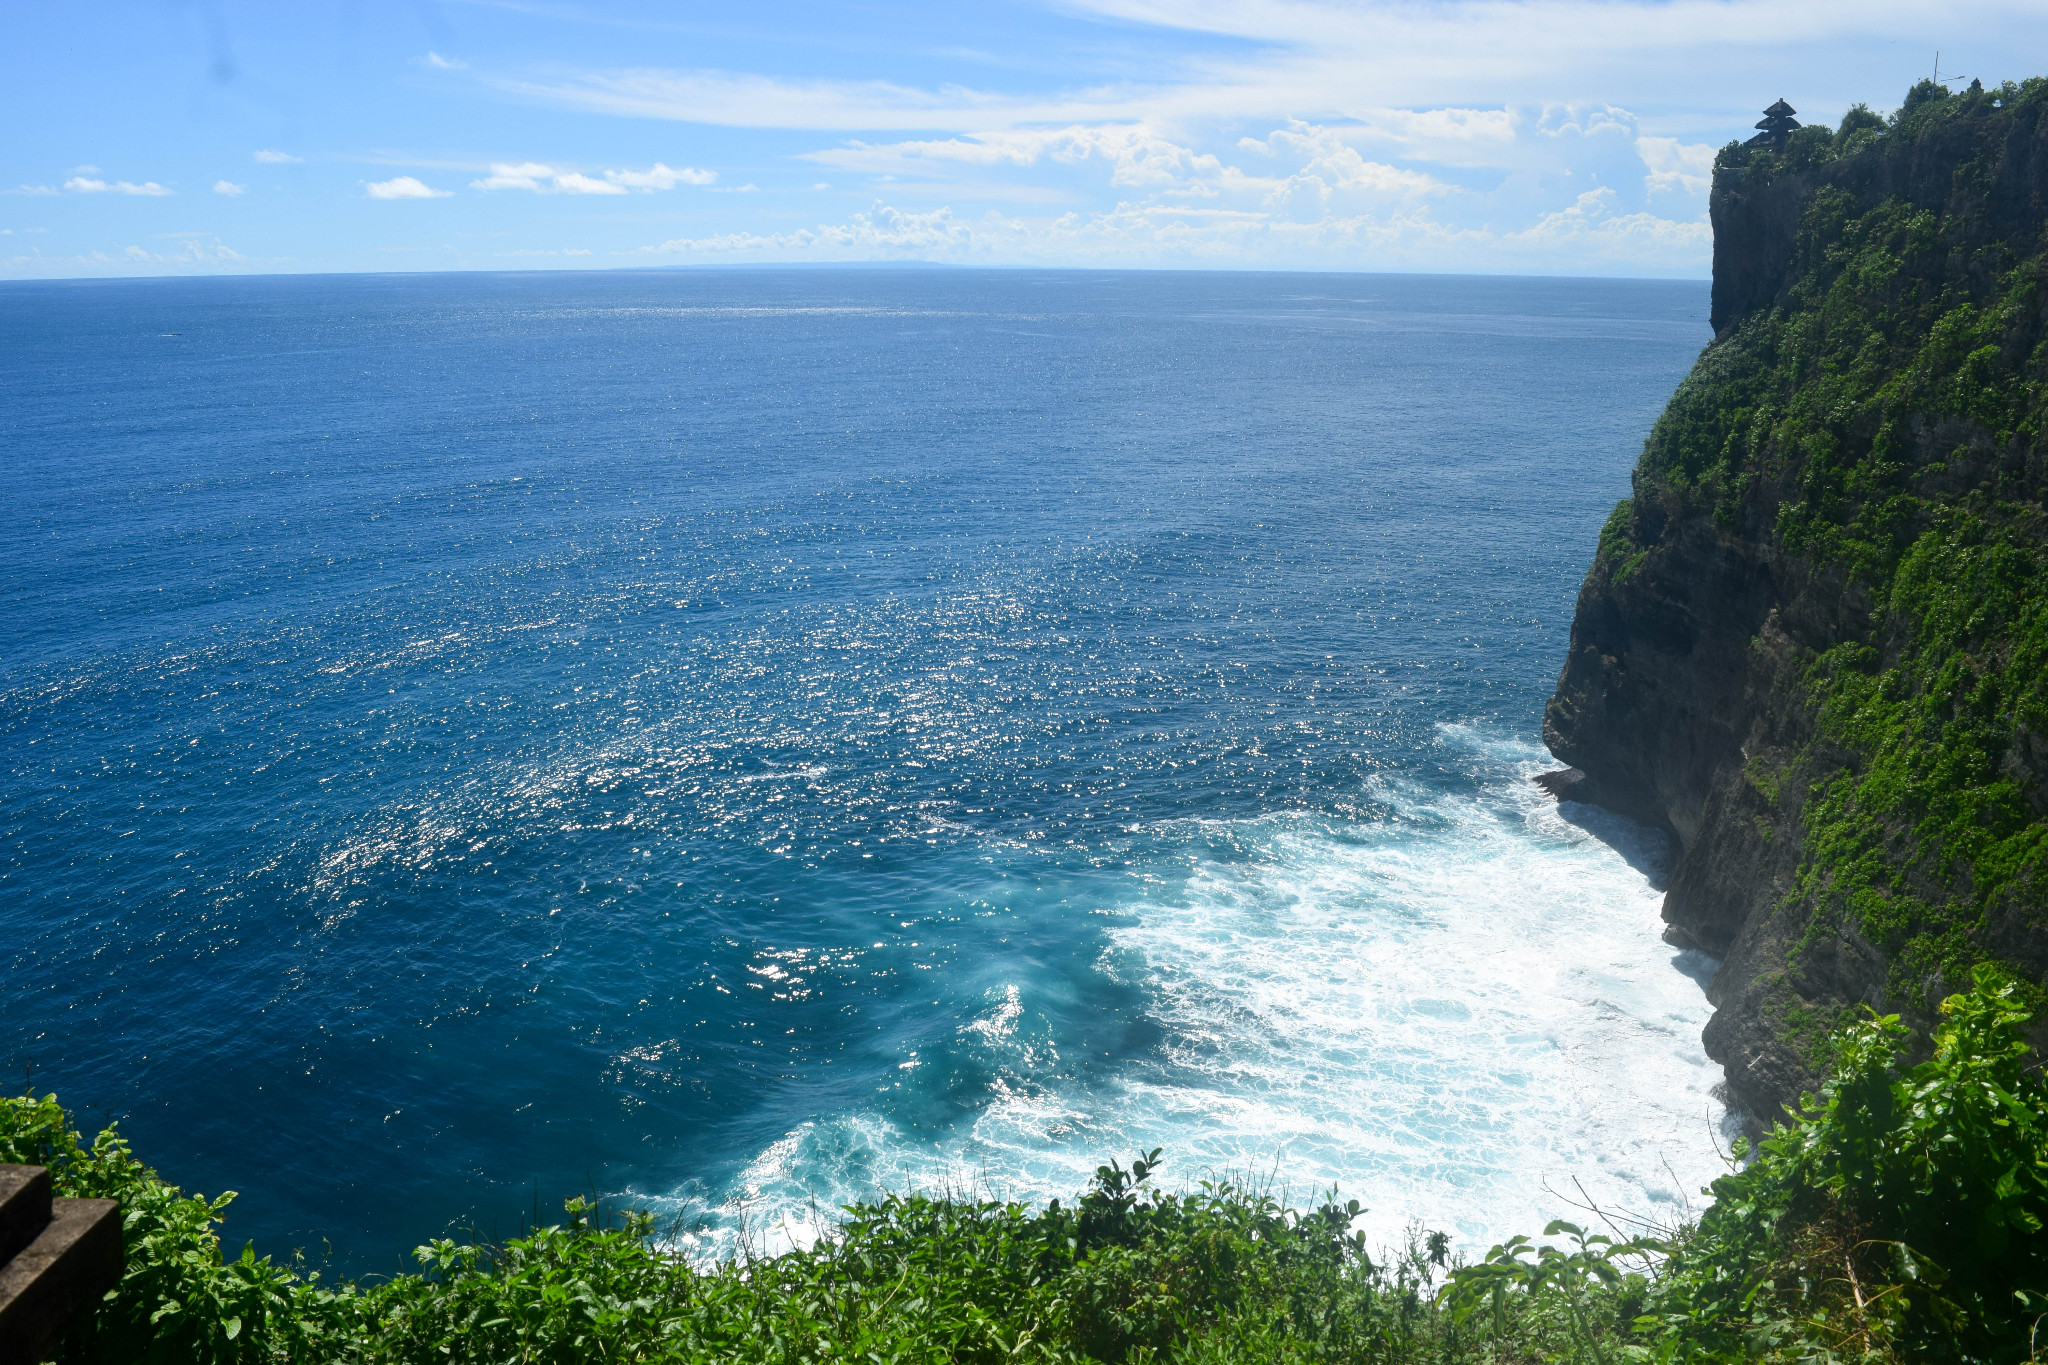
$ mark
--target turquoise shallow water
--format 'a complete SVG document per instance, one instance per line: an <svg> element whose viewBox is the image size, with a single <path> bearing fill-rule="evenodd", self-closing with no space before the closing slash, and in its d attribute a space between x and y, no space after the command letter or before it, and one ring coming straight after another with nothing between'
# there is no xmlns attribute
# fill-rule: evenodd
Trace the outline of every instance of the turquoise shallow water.
<svg viewBox="0 0 2048 1365"><path fill-rule="evenodd" d="M0 286L0 570L0 1063L126 1131L174 1180L242 1192L230 1234L377 1269L452 1223L508 1230L535 1205L594 1188L684 1216L699 1250L812 1235L816 1206L908 1183L1066 1194L1104 1157L1163 1145L1170 1177L1266 1172L1302 1191L1340 1180L1386 1237L1412 1216L1478 1243L1551 1214L1546 1179L1652 1207L1712 1175L1717 1071L1699 1050L1700 970L1658 939L1655 836L1539 797L1537 731L1587 557L1652 420L1706 338L1704 284L1336 276L897 271L732 272L177 281Z"/></svg>

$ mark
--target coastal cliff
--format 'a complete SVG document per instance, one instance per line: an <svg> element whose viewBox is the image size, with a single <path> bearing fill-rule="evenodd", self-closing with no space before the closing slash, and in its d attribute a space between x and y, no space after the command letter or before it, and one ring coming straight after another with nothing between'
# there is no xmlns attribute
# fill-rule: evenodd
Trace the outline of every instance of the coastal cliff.
<svg viewBox="0 0 2048 1365"><path fill-rule="evenodd" d="M1855 108L1838 129L1802 128L1776 150L1731 145L1718 157L1712 192L1714 338L1652 432L1625 500L1602 531L1544 730L1552 752L1587 775L1567 795L1601 802L1670 831L1678 848L1663 912L1675 938L1720 957L1705 1046L1726 1069L1732 1099L1766 1119L1819 1082L1828 1032L1861 1004L1900 1014L1926 1034L1936 1001L1966 983L1974 963L1997 962L2038 1004L2048 972L2048 437L2048 80L1955 94L1924 81L1890 120Z"/></svg>

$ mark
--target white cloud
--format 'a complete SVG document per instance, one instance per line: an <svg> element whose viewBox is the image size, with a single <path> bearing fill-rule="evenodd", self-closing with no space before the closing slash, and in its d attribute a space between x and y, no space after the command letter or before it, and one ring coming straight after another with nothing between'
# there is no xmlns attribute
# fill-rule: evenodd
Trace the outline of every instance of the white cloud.
<svg viewBox="0 0 2048 1365"><path fill-rule="evenodd" d="M924 213L906 213L878 202L866 213L856 213L848 223L765 235L746 232L719 234L702 238L677 238L642 250L648 253L716 256L767 252L779 255L824 254L838 259L871 254L900 257L948 259L970 253L976 245L976 226L955 217L950 207ZM991 221L1000 231L1002 221L991 215Z"/></svg>
<svg viewBox="0 0 2048 1365"><path fill-rule="evenodd" d="M709 185L717 179L715 172L686 167L677 170L659 162L646 171L605 170L599 178L538 163L493 163L488 176L471 182L473 188L489 191L515 189L541 193L620 195L633 191L648 192L669 190L679 185Z"/></svg>
<svg viewBox="0 0 2048 1365"><path fill-rule="evenodd" d="M412 176L400 176L387 181L367 183L366 190L368 197L381 200L422 199L449 197L450 192L434 190Z"/></svg>
<svg viewBox="0 0 2048 1365"><path fill-rule="evenodd" d="M1450 187L1426 173L1365 159L1337 130L1294 120L1264 138L1240 138L1238 150L1255 152L1265 164L1253 173L1212 153L1199 152L1144 125L1070 126L1059 130L987 132L967 137L874 145L863 143L805 154L813 162L874 175L881 179L953 179L958 169L1005 172L1036 167L1083 168L1092 162L1106 167L1110 188L1146 190L1156 195L1209 200L1249 197L1270 205L1303 198L1325 203L1341 191L1382 199L1446 193ZM989 197L1026 198L1011 187Z"/></svg>
<svg viewBox="0 0 2048 1365"><path fill-rule="evenodd" d="M1267 209L1169 202L1124 202L1106 210L1032 218L991 211L978 217L958 214L949 206L914 213L880 202L840 223L774 233L734 232L679 238L641 249L645 253L704 259L751 257L767 260L911 259L994 264L1087 263L1122 266L1215 264L1350 269L1441 266L1448 260L1485 260L1495 267L1595 273L1691 271L1712 249L1707 224L1613 212L1614 190L1601 188L1582 195L1564 210L1543 215L1525 230L1506 232L1443 221L1420 201L1377 210L1301 217Z"/></svg>
<svg viewBox="0 0 2048 1365"><path fill-rule="evenodd" d="M53 196L59 193L58 189L45 185L35 185L23 184L8 193L31 196Z"/></svg>
<svg viewBox="0 0 2048 1365"><path fill-rule="evenodd" d="M141 264L166 265L212 265L245 263L246 259L242 254L224 245L217 237L208 243L195 236L182 240L178 249L167 253L154 253L134 244L127 247L123 254L126 260Z"/></svg>
<svg viewBox="0 0 2048 1365"><path fill-rule="evenodd" d="M703 186L713 184L717 178L717 172L688 167L674 169L658 162L647 171L607 171L603 173L609 182L630 189L645 191L665 191L680 185Z"/></svg>
<svg viewBox="0 0 2048 1365"><path fill-rule="evenodd" d="M797 79L731 70L640 67L483 77L489 86L537 102L612 114L727 126L873 132L962 133L1061 125L1135 122L1182 130L1208 120L1300 118L1317 122L1400 123L1382 115L1406 107L1533 106L1586 91L1622 105L1680 105L1717 123L1766 103L1784 77L1835 108L1867 95L1872 71L1897 72L1899 53L1931 35L1926 0L1439 0L1434 3L1360 3L1356 0L1071 0L1072 9L1151 30L1159 48L1144 80L1104 80L1021 94L938 82L921 88L887 81ZM1941 29L1953 45L1991 44L2034 27L2039 0L1959 0L1942 11ZM1226 35L1241 44L1174 43L1174 34ZM1483 122L1473 129L1437 128L1439 138L1490 131Z"/></svg>
<svg viewBox="0 0 2048 1365"><path fill-rule="evenodd" d="M1240 174L1213 155L1200 153L1141 124L1101 126L1072 125L1057 130L987 131L957 138L878 144L856 142L848 146L804 154L804 158L823 165L885 177L943 178L952 175L956 166L982 169L1025 168L1046 164L1071 167L1098 160L1109 168L1108 184L1115 187L1202 187Z"/></svg>
<svg viewBox="0 0 2048 1365"><path fill-rule="evenodd" d="M240 196L246 192L246 186L234 183L224 179L216 181L213 187L214 192L225 196L234 197Z"/></svg>
<svg viewBox="0 0 2048 1365"><path fill-rule="evenodd" d="M1264 140L1242 139L1239 146L1258 150L1269 156L1290 153L1305 163L1274 191L1275 195L1312 187L1319 197L1326 198L1336 189L1361 190L1380 197L1403 197L1445 193L1449 186L1425 173L1368 161L1331 129L1291 120L1289 128L1272 131Z"/></svg>
<svg viewBox="0 0 2048 1365"><path fill-rule="evenodd" d="M471 187L482 190L521 189L537 191L542 188L541 181L555 174L550 167L537 163L493 163L488 177L471 182Z"/></svg>
<svg viewBox="0 0 2048 1365"><path fill-rule="evenodd" d="M1680 191L1691 194L1705 194L1710 187L1716 149L1710 144L1686 144L1674 138L1644 136L1635 139L1635 147L1649 173L1645 179L1646 189L1652 192Z"/></svg>
<svg viewBox="0 0 2048 1365"><path fill-rule="evenodd" d="M681 72L647 68L608 72L591 72L558 79L532 80L487 76L484 83L509 93L545 103L614 114L738 126L846 130L957 128L1022 121L1014 116L991 118L987 114L1021 102L953 87L928 92L883 81L791 81L768 76L718 71ZM983 110L983 118L965 117L968 110Z"/></svg>
<svg viewBox="0 0 2048 1365"><path fill-rule="evenodd" d="M1626 139L1634 136L1637 121L1628 111L1604 104L1579 105L1559 102L1546 103L1534 126L1540 136L1551 138L1572 137L1588 138L1610 136Z"/></svg>
<svg viewBox="0 0 2048 1365"><path fill-rule="evenodd" d="M304 158L281 151L265 149L255 151L252 158L259 163L272 164L295 164L302 163Z"/></svg>
<svg viewBox="0 0 2048 1365"><path fill-rule="evenodd" d="M1834 85L1864 57L1897 71L1897 55L1884 49L1928 42L1939 31L1959 50L1967 43L1996 43L2032 29L2039 16L2038 0L1958 0L1942 8L1936 30L1924 0L1664 0L1652 4L1610 0L1450 0L1429 4L1359 4L1344 0L1069 0L1074 9L1123 22L1240 39L1256 46L1248 58L1205 61L1184 73L1187 85L1213 84L1232 108L1253 88L1294 94L1290 105L1274 112L1308 113L1322 98L1349 103L1343 91L1367 91L1391 105L1461 102L1470 98L1530 104L1566 91L1596 90L1625 103L1670 98L1674 85L1687 88L1681 102L1733 99L1732 109L1751 108L1750 80L1760 67L1805 74L1808 89Z"/></svg>
<svg viewBox="0 0 2048 1365"><path fill-rule="evenodd" d="M172 195L173 191L153 181L138 183L126 181L109 182L84 176L75 176L64 182L63 189L73 193L109 193L132 196L153 197Z"/></svg>
<svg viewBox="0 0 2048 1365"><path fill-rule="evenodd" d="M1068 17L1101 24L1098 41L1069 35L1049 76L1043 47L1002 62L948 49L919 81L857 79L885 68L850 57L823 79L762 70L542 64L466 72L485 88L541 105L718 127L804 129L820 134L804 157L841 189L862 188L885 203L857 220L791 230L789 219L741 212L735 199L676 250L813 253L911 250L911 236L934 233L980 260L1054 260L1060 242L1082 259L1396 267L1705 273L1705 220L1699 209L1711 177L1711 147L1742 133L1780 89L1819 122L1853 101L1898 94L1912 78L1903 54L1939 45L1989 80L2039 66L2038 0L1951 0L1934 19L1924 0L1057 0ZM666 188L588 166L479 183L547 193Z"/></svg>
<svg viewBox="0 0 2048 1365"><path fill-rule="evenodd" d="M1355 112L1353 124L1336 128L1337 135L1350 142L1386 147L1400 157L1456 167L1502 167L1516 164L1517 117L1507 108L1442 107L1417 109L1372 109Z"/></svg>
<svg viewBox="0 0 2048 1365"><path fill-rule="evenodd" d="M606 180L595 179L577 172L562 172L553 176L552 189L556 193L581 194L621 195L629 192L625 187Z"/></svg>
<svg viewBox="0 0 2048 1365"><path fill-rule="evenodd" d="M437 69L448 70L465 70L468 66L468 62L458 59L444 57L437 53L430 50L424 59L427 65Z"/></svg>
<svg viewBox="0 0 2048 1365"><path fill-rule="evenodd" d="M1543 256L1594 252L1597 258L1620 263L1644 263L1668 261L1674 254L1689 254L1700 261L1711 257L1712 229L1706 220L1677 221L1642 212L1621 215L1614 212L1615 191L1609 186L1583 192L1570 207L1543 215L1531 227L1501 236L1501 242L1512 249L1534 249Z"/></svg>
<svg viewBox="0 0 2048 1365"><path fill-rule="evenodd" d="M76 176L91 176L100 174L100 169L97 165L83 164L73 168L70 174Z"/></svg>
<svg viewBox="0 0 2048 1365"><path fill-rule="evenodd" d="M937 254L938 258L1020 264L1082 259L1101 264L1229 264L1284 267L1578 270L1593 273L1700 273L1708 262L1712 240L1703 214L1647 212L1639 190L1625 199L1606 182L1616 167L1633 176L1664 149L1659 142L1638 148L1634 114L1609 105L1557 105L1525 112L1458 110L1438 119L1423 111L1373 127L1324 125L1298 120L1235 141L1233 156L1206 151L1141 124L984 132L958 137L844 146L805 154L813 162L872 177L889 195L942 193L956 202L915 211L883 202L848 222L779 233L728 233L676 239L649 250L695 255L749 253L785 259ZM1462 185L1415 166L1365 156L1357 143L1386 144L1397 136L1474 148L1468 160L1517 167L1519 173ZM1050 216L963 213L956 199L1022 203L1036 178L1050 181L1039 201L1087 202L1101 187L1125 193L1124 201ZM1685 150L1665 158L1682 167L1698 159Z"/></svg>

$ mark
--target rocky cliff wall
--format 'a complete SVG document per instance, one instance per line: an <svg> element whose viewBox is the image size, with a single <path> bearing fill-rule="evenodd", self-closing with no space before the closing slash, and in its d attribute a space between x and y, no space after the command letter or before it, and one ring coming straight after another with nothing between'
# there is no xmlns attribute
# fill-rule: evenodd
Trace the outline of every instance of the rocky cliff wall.
<svg viewBox="0 0 2048 1365"><path fill-rule="evenodd" d="M1570 795L1602 802L1670 830L1679 847L1664 910L1674 936L1721 957L1706 1040L1739 1103L1766 1118L1816 1083L1824 1036L1846 1011L1865 1004L1921 1022L1976 961L1997 960L2048 1001L2048 543L2042 511L2048 461L2048 81L1952 96L1923 84L1890 122L1852 114L1840 131L1805 129L1779 154L1724 150L1713 187L1715 338L1660 420L1587 575L1544 735L1554 754L1588 775Z"/></svg>

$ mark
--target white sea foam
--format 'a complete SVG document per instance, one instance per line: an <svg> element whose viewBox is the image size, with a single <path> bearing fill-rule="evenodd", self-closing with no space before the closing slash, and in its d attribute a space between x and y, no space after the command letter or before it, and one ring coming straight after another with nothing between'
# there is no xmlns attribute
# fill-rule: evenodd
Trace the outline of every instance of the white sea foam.
<svg viewBox="0 0 2048 1365"><path fill-rule="evenodd" d="M1444 749L1483 778L1476 793L1452 794L1389 778L1368 793L1386 818L1357 824L1297 813L1240 821L1187 821L1146 833L1151 846L1107 910L1115 922L1100 970L1140 988L1163 1041L1145 1056L1063 1085L999 1080L973 1122L938 1144L902 1131L877 1111L807 1123L759 1155L730 1192L721 1223L748 1222L762 1247L810 1240L833 1205L888 1189L944 1187L1035 1199L1075 1193L1100 1159L1160 1145L1183 1180L1213 1175L1275 1179L1299 1203L1334 1185L1370 1206L1364 1225L1379 1243L1393 1243L1410 1219L1452 1232L1465 1255L1569 1212L1565 1194L1656 1219L1681 1214L1721 1166L1728 1116L1714 1094L1722 1073L1701 1049L1706 961L1666 945L1650 874L1662 852L1655 834L1591 809L1557 806L1527 779L1550 763L1535 747L1447 726ZM1004 1077L1045 1075L1044 1040L1029 1027L1033 982L992 987L986 1013L966 1027L980 1046L1013 1053Z"/></svg>

